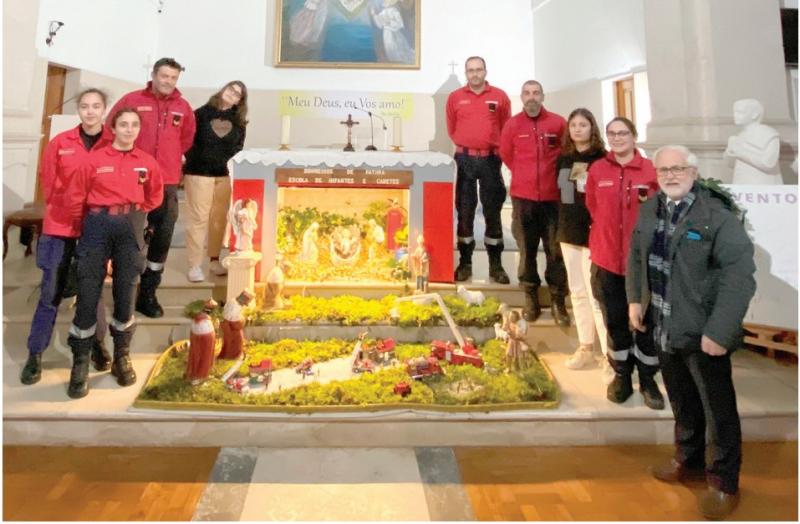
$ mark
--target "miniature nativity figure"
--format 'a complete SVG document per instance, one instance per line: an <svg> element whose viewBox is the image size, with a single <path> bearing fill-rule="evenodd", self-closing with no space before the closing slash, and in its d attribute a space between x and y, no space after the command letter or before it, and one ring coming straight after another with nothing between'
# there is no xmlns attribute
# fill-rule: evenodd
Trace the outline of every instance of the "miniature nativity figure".
<svg viewBox="0 0 800 524"><path fill-rule="evenodd" d="M244 337L243 330L245 322L244 308L250 304L254 297L254 295L245 290L234 300L228 301L223 309L223 321L221 325L223 342L219 358L227 360L237 359L241 355L244 345Z"/></svg>
<svg viewBox="0 0 800 524"><path fill-rule="evenodd" d="M416 286L415 293L420 294L424 294L428 292L430 265L429 255L425 247L425 243L423 235L417 236L417 245L414 251L410 257L411 266L411 270L416 280Z"/></svg>
<svg viewBox="0 0 800 524"><path fill-rule="evenodd" d="M214 362L214 357L216 342L215 330L212 321L208 314L201 312L194 316L191 326L191 330L189 346L189 352L185 377L192 385L197 385L207 379Z"/></svg>

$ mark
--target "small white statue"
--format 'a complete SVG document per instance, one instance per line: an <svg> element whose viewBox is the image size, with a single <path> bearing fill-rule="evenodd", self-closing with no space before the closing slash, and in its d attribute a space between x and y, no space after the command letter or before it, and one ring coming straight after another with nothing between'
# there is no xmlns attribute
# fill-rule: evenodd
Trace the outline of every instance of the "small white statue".
<svg viewBox="0 0 800 524"><path fill-rule="evenodd" d="M231 226L236 237L235 250L236 253L249 252L253 252L253 238L255 230L257 227L258 205L253 199L239 199L234 204L229 212L228 219Z"/></svg>
<svg viewBox="0 0 800 524"><path fill-rule="evenodd" d="M370 243L368 253L368 260L374 260L378 246L384 245L385 239L385 233L382 227L376 223L375 219L370 219L368 223Z"/></svg>
<svg viewBox="0 0 800 524"><path fill-rule="evenodd" d="M267 275L264 299L264 307L267 309L280 309L284 307L283 296L282 296L285 280L285 270L287 265L281 254L276 254L276 264Z"/></svg>
<svg viewBox="0 0 800 524"><path fill-rule="evenodd" d="M457 295L465 301L469 305L481 305L485 300L485 296L483 292L479 291L468 291L464 285L459 285L457 288Z"/></svg>
<svg viewBox="0 0 800 524"><path fill-rule="evenodd" d="M306 230L303 234L302 249L299 259L302 262L315 264L318 260L319 254L319 250L317 245L319 225L317 222L313 222Z"/></svg>
<svg viewBox="0 0 800 524"><path fill-rule="evenodd" d="M776 130L760 123L764 112L763 105L756 99L743 99L734 102L734 123L745 127L738 135L729 137L727 148L724 153L724 157L729 163L733 162L733 184L771 185L782 184L782 180L778 162L780 150L780 136Z"/></svg>

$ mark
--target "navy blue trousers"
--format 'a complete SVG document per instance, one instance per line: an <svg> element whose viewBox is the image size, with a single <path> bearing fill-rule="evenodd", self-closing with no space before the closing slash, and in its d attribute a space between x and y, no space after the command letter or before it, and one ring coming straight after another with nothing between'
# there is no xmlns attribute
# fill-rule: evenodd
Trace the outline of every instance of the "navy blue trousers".
<svg viewBox="0 0 800 524"><path fill-rule="evenodd" d="M75 253L77 239L46 235L42 235L39 239L37 246L37 266L43 271L40 289L40 297L32 321L27 344L30 356L44 352L51 340L59 306L63 298L71 264ZM104 338L107 328L103 302L101 297L97 302L95 318L97 323L95 335L99 341Z"/></svg>
<svg viewBox="0 0 800 524"><path fill-rule="evenodd" d="M114 304L111 325L118 331L125 331L133 325L133 309L136 285L145 266L143 250L144 244L143 234L144 230L145 214L137 210L127 214L110 215L105 212L87 214L84 220L83 233L77 248L78 270L78 292L75 318L70 333L77 338L84 339L92 336L96 322L94 313L101 295L103 282L106 275L106 264L110 259L112 263L112 289Z"/></svg>

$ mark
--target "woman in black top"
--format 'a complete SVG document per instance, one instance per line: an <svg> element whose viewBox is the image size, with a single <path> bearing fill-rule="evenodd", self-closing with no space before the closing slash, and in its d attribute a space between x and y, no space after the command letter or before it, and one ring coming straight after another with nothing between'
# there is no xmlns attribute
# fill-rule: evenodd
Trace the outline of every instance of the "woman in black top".
<svg viewBox="0 0 800 524"><path fill-rule="evenodd" d="M607 154L594 115L586 108L577 108L568 116L568 132L564 134L562 152L557 161L557 174L561 197L557 238L560 243L567 272L571 300L578 334L579 346L574 355L565 363L569 369L579 369L594 360L592 351L596 330L599 335L603 355L607 352L606 331L602 316L593 299L590 281L590 269L591 265L588 240L591 219L585 204L585 186L589 165Z"/></svg>
<svg viewBox="0 0 800 524"><path fill-rule="evenodd" d="M231 183L227 167L227 161L243 148L247 122L247 88L240 80L228 82L220 91L210 97L207 103L195 111L197 127L193 145L186 154L184 185L188 211L185 216L187 253L189 264L188 278L192 283L205 280L201 267L203 256L203 245L207 232L208 236L207 253L210 259L210 271L217 275L224 275L228 271L219 263L219 258L231 196Z"/></svg>

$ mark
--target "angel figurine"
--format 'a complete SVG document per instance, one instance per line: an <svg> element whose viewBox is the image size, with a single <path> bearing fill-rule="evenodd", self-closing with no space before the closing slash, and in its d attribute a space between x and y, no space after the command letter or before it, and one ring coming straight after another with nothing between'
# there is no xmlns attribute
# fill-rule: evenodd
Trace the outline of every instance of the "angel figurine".
<svg viewBox="0 0 800 524"><path fill-rule="evenodd" d="M248 198L244 200L240 199L236 201L229 212L228 219L236 238L235 249L235 253L248 252L253 251L253 236L257 226L258 204L253 200Z"/></svg>

